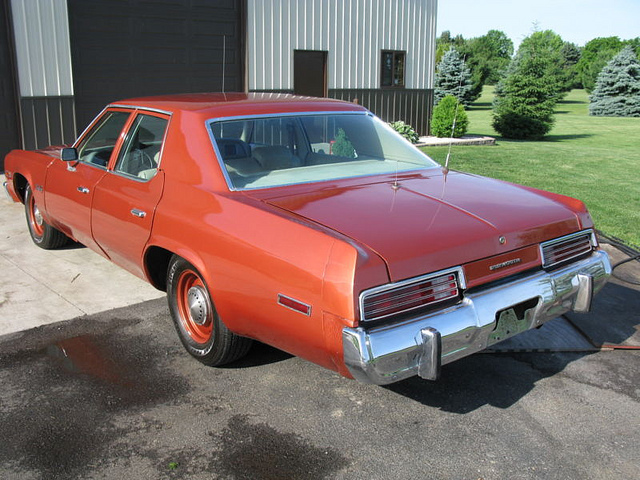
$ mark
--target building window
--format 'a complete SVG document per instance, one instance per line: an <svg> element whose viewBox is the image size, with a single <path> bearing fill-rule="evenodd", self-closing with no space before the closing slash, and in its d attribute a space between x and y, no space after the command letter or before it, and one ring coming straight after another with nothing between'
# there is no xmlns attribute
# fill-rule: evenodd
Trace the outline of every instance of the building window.
<svg viewBox="0 0 640 480"><path fill-rule="evenodd" d="M382 51L381 87L404 87L405 83L404 75L405 67L405 51Z"/></svg>

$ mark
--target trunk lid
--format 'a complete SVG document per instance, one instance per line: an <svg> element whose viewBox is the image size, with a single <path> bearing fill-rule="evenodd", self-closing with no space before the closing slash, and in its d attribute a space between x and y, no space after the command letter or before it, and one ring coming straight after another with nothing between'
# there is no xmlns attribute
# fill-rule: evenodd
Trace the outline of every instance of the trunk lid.
<svg viewBox="0 0 640 480"><path fill-rule="evenodd" d="M397 188L388 180L371 183L353 182L343 185L302 190L296 189L297 193L284 194L283 190L260 194L262 200L335 230L367 246L383 258L387 265L391 281L397 281L507 252L576 231L581 227L577 215L566 206L543 196L511 184L491 179L455 172L444 173L417 174L400 176Z"/></svg>

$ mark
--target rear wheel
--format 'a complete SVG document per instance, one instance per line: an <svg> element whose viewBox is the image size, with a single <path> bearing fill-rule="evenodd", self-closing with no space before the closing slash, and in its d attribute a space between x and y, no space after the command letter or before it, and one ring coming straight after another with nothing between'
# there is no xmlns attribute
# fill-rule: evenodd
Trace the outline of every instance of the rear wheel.
<svg viewBox="0 0 640 480"><path fill-rule="evenodd" d="M58 230L46 223L43 218L34 196L30 185L27 185L25 192L25 201L24 201L26 217L30 235L35 244L44 249L53 249L61 247L67 243L68 237Z"/></svg>
<svg viewBox="0 0 640 480"><path fill-rule="evenodd" d="M203 363L212 366L219 366L231 362L244 356L248 351L252 343L251 339L236 335L227 328L218 315L210 296L209 291L202 277L195 267L180 257L174 255L169 265L167 277L167 293L170 312L181 342L189 353Z"/></svg>

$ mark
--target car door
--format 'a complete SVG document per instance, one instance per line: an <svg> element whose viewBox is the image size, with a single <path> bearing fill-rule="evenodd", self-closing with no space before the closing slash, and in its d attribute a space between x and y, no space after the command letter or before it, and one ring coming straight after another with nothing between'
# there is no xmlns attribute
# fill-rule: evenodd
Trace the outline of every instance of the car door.
<svg viewBox="0 0 640 480"><path fill-rule="evenodd" d="M92 249L104 254L93 240L91 229L91 206L96 185L106 173L111 157L115 155L123 139L123 132L132 112L124 109L108 109L93 123L75 144L78 154L78 160L69 162L56 160L48 167L45 188L45 206L56 227Z"/></svg>
<svg viewBox="0 0 640 480"><path fill-rule="evenodd" d="M131 123L113 168L98 181L94 191L91 222L94 239L114 262L138 276L144 277L142 262L143 251L151 232L155 209L162 195L164 183L164 173L160 168L160 159L170 116L154 112L138 111Z"/></svg>

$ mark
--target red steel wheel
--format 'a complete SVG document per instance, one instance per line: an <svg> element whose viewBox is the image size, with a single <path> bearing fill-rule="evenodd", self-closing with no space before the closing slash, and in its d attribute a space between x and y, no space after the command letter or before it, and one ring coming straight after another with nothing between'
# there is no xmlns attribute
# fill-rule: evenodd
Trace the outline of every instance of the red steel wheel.
<svg viewBox="0 0 640 480"><path fill-rule="evenodd" d="M189 269L182 271L177 280L176 291L176 297L178 310L185 329L196 344L206 344L211 338L213 331L213 314L211 304L207 290L202 280L196 271Z"/></svg>
<svg viewBox="0 0 640 480"><path fill-rule="evenodd" d="M167 273L167 294L170 313L180 339L186 350L193 356L206 365L217 366L229 363L245 355L251 346L252 340L235 334L228 329L217 313L208 288L202 276L194 266L181 257L174 255L170 261Z"/></svg>
<svg viewBox="0 0 640 480"><path fill-rule="evenodd" d="M58 230L46 223L43 217L32 190L31 186L27 185L24 196L25 214L30 235L34 243L44 249L51 249L58 248L67 243L68 237Z"/></svg>
<svg viewBox="0 0 640 480"><path fill-rule="evenodd" d="M34 236L40 238L44 235L44 221L39 209L35 202L35 198L31 193L28 197L27 206L27 215L29 223L30 228Z"/></svg>

